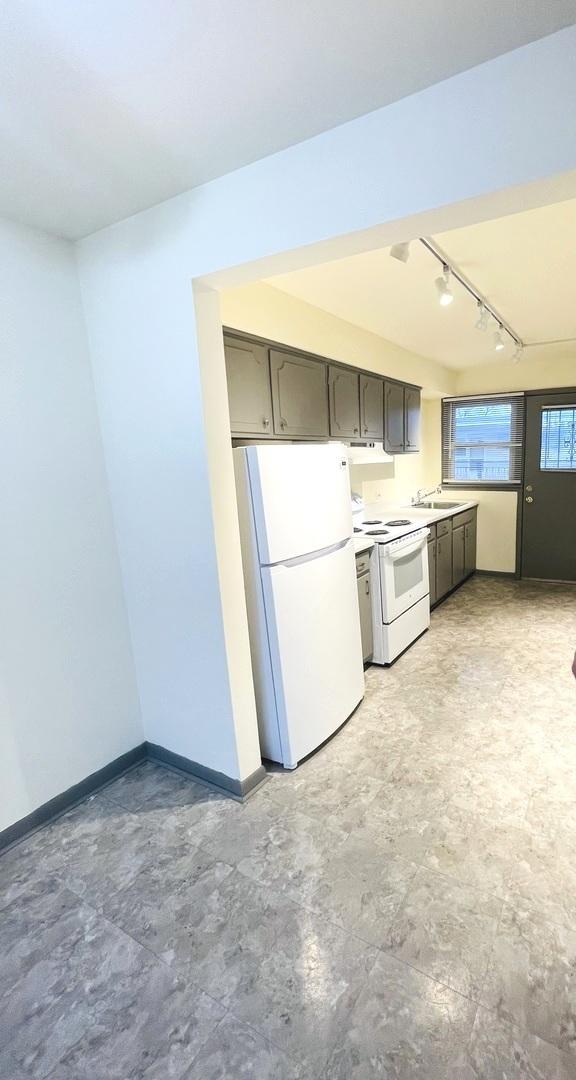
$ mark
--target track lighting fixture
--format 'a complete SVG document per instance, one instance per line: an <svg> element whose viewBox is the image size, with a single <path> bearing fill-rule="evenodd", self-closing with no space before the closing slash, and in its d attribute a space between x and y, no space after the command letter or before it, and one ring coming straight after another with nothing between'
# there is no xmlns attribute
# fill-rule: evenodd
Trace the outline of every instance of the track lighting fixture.
<svg viewBox="0 0 576 1080"><path fill-rule="evenodd" d="M478 312L478 318L475 324L475 328L481 331L485 332L488 327L489 314L484 304L481 300L477 300Z"/></svg>
<svg viewBox="0 0 576 1080"><path fill-rule="evenodd" d="M494 350L499 353L509 344L513 345L515 350L512 359L514 363L518 363L522 357L524 344L513 328L508 324L465 276L455 267L448 263L442 251L437 248L434 242L424 237L419 237L419 243L442 265L442 276L434 280L440 305L447 306L452 303L454 297L451 286L452 279L475 300L477 307L477 320L474 325L477 330L487 331L493 319L497 329L493 336ZM409 242L393 245L389 254L405 263L408 258Z"/></svg>
<svg viewBox="0 0 576 1080"><path fill-rule="evenodd" d="M454 297L450 287L450 267L444 262L443 269L443 276L436 279L435 283L439 296L439 302L441 306L447 306L452 303Z"/></svg>
<svg viewBox="0 0 576 1080"><path fill-rule="evenodd" d="M408 261L410 254L410 242L401 242L393 245L390 250L390 256L403 263Z"/></svg>

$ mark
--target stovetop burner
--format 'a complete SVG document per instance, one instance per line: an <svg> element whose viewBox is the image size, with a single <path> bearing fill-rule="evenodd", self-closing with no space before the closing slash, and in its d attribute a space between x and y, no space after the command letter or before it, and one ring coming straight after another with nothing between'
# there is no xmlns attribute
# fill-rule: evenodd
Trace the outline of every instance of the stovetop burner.
<svg viewBox="0 0 576 1080"><path fill-rule="evenodd" d="M362 531L363 530L357 527L354 527L353 530L354 533L361 533Z"/></svg>
<svg viewBox="0 0 576 1080"><path fill-rule="evenodd" d="M392 520L385 523L388 526L393 527L397 527L406 526L412 524L411 520L405 519L399 519L395 520Z"/></svg>
<svg viewBox="0 0 576 1080"><path fill-rule="evenodd" d="M383 529L378 529L366 530L365 533L366 536L372 536L387 535L390 530L382 528Z"/></svg>
<svg viewBox="0 0 576 1080"><path fill-rule="evenodd" d="M362 522L362 525L366 526L373 525L378 525L382 524L382 520L380 519L375 519L371 520L367 520Z"/></svg>

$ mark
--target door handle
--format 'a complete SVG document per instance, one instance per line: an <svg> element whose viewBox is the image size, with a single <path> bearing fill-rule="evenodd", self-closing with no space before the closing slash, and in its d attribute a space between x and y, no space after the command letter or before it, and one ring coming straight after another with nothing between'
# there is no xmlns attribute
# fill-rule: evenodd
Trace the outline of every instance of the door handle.
<svg viewBox="0 0 576 1080"><path fill-rule="evenodd" d="M365 583L365 591L366 595L369 595L370 591L370 586L368 578Z"/></svg>
<svg viewBox="0 0 576 1080"><path fill-rule="evenodd" d="M528 503L533 503L533 501L534 501L532 496L526 496L525 500L527 504Z"/></svg>

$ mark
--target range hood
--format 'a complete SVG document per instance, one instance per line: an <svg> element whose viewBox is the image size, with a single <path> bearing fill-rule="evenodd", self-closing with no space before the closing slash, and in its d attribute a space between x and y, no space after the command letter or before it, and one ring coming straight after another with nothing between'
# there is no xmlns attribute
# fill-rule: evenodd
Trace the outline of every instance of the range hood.
<svg viewBox="0 0 576 1080"><path fill-rule="evenodd" d="M348 460L350 465L367 465L383 463L391 463L395 460L392 456L385 452L382 443L373 443L366 445L349 445L348 450Z"/></svg>

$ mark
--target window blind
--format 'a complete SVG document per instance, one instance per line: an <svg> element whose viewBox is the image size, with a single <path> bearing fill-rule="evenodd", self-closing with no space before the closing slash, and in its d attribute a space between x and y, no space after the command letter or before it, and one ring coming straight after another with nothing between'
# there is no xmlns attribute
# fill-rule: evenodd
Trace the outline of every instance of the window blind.
<svg viewBox="0 0 576 1080"><path fill-rule="evenodd" d="M519 485L522 479L524 424L524 394L504 394L444 399L442 403L442 482L484 486Z"/></svg>

